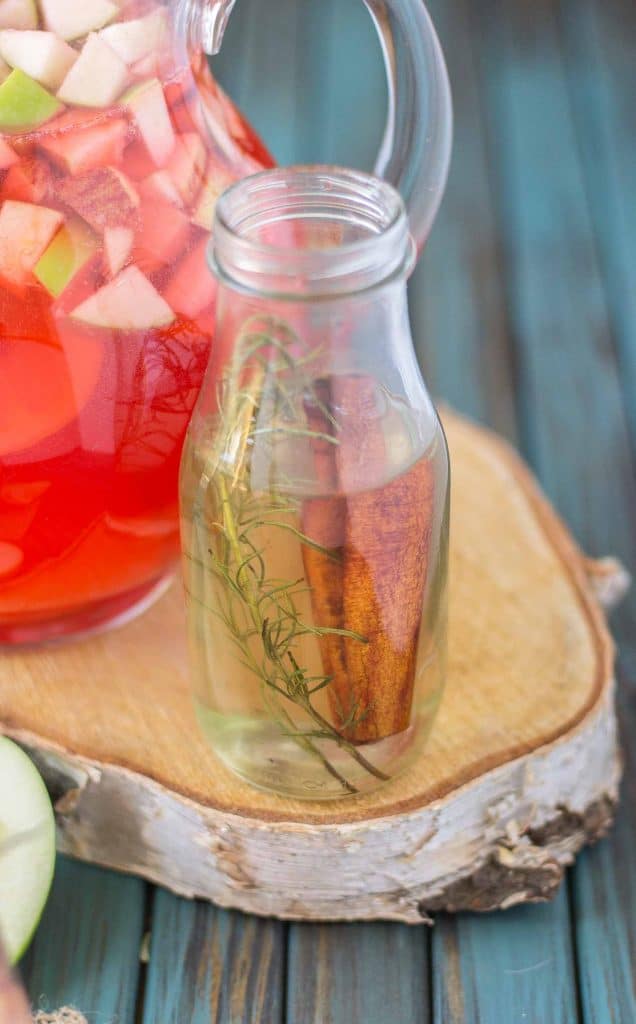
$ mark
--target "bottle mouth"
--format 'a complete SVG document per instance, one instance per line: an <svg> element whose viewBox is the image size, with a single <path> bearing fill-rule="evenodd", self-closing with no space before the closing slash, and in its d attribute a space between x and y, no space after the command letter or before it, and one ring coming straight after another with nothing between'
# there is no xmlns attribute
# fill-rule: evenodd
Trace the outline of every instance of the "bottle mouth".
<svg viewBox="0 0 636 1024"><path fill-rule="evenodd" d="M309 166L265 171L244 179L228 189L217 202L210 256L212 268L221 281L236 289L292 298L324 298L368 290L410 273L415 261L415 247L410 235L405 205L399 193L384 181L362 172L328 166Z"/></svg>

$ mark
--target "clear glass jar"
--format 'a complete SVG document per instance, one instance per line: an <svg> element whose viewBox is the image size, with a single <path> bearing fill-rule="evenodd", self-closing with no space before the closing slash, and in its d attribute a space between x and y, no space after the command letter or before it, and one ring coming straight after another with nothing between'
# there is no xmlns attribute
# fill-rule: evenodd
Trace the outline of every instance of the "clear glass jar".
<svg viewBox="0 0 636 1024"><path fill-rule="evenodd" d="M327 167L266 171L231 187L218 203L211 260L219 284L215 346L188 435L181 471L182 535L190 646L198 719L214 749L228 766L251 783L293 797L326 799L370 791L402 771L423 747L439 703L445 677L449 466L445 438L416 361L408 320L406 282L415 258L403 202L394 188L366 174Z"/></svg>

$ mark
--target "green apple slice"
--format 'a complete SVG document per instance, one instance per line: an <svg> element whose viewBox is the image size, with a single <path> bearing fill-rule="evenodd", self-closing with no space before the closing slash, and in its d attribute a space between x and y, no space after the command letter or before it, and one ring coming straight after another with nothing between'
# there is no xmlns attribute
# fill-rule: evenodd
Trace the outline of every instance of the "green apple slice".
<svg viewBox="0 0 636 1024"><path fill-rule="evenodd" d="M82 267L97 251L98 243L97 238L81 220L77 218L68 221L58 232L34 268L34 273L51 295L58 297Z"/></svg>
<svg viewBox="0 0 636 1024"><path fill-rule="evenodd" d="M63 104L48 92L38 83L19 69L15 69L0 86L0 130L8 131L36 127L48 121L63 109Z"/></svg>
<svg viewBox="0 0 636 1024"><path fill-rule="evenodd" d="M31 760L19 747L4 737L0 737L0 930L10 963L15 963L26 949L42 914L52 882L55 860L55 827L53 811L45 785Z"/></svg>

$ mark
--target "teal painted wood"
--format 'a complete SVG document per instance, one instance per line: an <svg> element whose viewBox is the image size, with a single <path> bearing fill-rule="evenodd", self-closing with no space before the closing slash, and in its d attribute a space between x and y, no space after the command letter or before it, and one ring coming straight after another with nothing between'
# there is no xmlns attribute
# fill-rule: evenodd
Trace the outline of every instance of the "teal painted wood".
<svg viewBox="0 0 636 1024"><path fill-rule="evenodd" d="M636 106L633 101L636 90L636 20L632 0L561 0L561 29L567 56L571 97L585 169L588 199L598 241L601 264L621 366L621 382L631 424L632 439L636 441L636 201Z"/></svg>
<svg viewBox="0 0 636 1024"><path fill-rule="evenodd" d="M51 897L33 945L22 966L22 973L33 1005L37 1008L56 1009L64 1005L76 1006L92 1022L134 1024L136 999L140 969L139 955L143 930L145 885L139 881L58 857L56 876Z"/></svg>
<svg viewBox="0 0 636 1024"><path fill-rule="evenodd" d="M158 890L154 902L149 964L146 977L143 1024L282 1024L283 1018L285 925L214 908L204 904L180 899Z"/></svg>
<svg viewBox="0 0 636 1024"><path fill-rule="evenodd" d="M525 447L550 493L586 548L596 553L615 552L633 567L636 561L636 490L621 380L612 338L615 291L608 287L599 262L598 223L591 214L592 192L579 161L565 53L560 49L555 12L547 2L530 12L524 5L492 4L485 33L484 62L494 116L493 145L501 194L511 309L518 352L518 379ZM584 1020L596 1024L628 1024L636 1019L635 972L636 863L634 858L636 766L631 752L636 736L636 718L633 707L636 655L633 631L636 599L633 594L613 620L621 649L622 716L628 759L624 801L615 831L604 845L582 859L574 874L575 935Z"/></svg>
<svg viewBox="0 0 636 1024"><path fill-rule="evenodd" d="M560 925L567 918L567 893L562 889L554 905L517 908L505 913L480 917L464 915L457 919L445 918L439 923L439 940L434 947L433 970L435 1021L441 1024L553 1024L575 1024L578 1018L572 949L568 936Z"/></svg>
<svg viewBox="0 0 636 1024"><path fill-rule="evenodd" d="M290 930L287 1017L288 1024L426 1024L430 1021L429 1008L429 931L424 927L410 928L396 924L340 925L296 925Z"/></svg>
<svg viewBox="0 0 636 1024"><path fill-rule="evenodd" d="M446 200L411 288L411 318L427 379L436 392L464 411L493 426L514 440L517 434L514 391L515 382L498 225L498 194L489 164L488 140L490 121L480 74L480 52L477 45L479 16L469 0L435 1L430 8L447 55L454 93L456 120L454 157ZM572 1024L577 1018L577 999L568 902L563 892L553 904L486 917L466 915L438 920L433 935L434 1020L441 1024L479 1021L483 1024L526 1022Z"/></svg>

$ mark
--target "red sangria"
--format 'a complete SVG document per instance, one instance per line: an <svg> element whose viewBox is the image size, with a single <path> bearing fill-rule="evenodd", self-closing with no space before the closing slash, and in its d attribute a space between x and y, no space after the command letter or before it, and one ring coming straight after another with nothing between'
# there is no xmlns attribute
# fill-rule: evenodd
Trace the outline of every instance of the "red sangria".
<svg viewBox="0 0 636 1024"><path fill-rule="evenodd" d="M215 283L206 266L205 249L217 197L230 181L271 164L271 158L210 75L204 55L190 52L172 23L172 4L103 0L0 0L0 644L30 643L91 630L126 617L149 601L171 574L178 554L177 476L183 438L207 362L214 324Z"/></svg>

